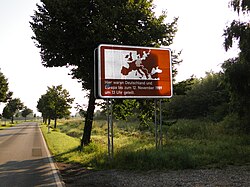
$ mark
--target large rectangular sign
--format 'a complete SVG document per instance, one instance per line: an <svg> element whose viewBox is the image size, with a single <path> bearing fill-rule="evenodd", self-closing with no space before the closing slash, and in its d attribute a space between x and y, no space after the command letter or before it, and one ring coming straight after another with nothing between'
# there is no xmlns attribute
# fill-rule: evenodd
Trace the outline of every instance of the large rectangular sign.
<svg viewBox="0 0 250 187"><path fill-rule="evenodd" d="M99 98L170 98L172 95L172 74L171 53L170 49L145 47L128 46L110 45L100 45L98 48L98 62L96 78L97 76L97 93Z"/></svg>

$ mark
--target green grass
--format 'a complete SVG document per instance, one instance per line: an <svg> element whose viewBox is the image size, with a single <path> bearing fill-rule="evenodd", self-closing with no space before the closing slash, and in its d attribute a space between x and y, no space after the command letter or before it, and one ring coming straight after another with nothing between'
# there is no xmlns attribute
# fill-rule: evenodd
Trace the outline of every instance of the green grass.
<svg viewBox="0 0 250 187"><path fill-rule="evenodd" d="M13 127L17 125L17 123L12 124L8 121L4 122L5 121L1 121L0 130L3 130L8 128Z"/></svg>
<svg viewBox="0 0 250 187"><path fill-rule="evenodd" d="M72 153L78 148L79 144L79 140L75 138L66 135L66 134L51 130L48 134L48 130L46 126L47 125L43 125L42 124L41 129L44 135L46 141L52 154L56 156L56 158L58 161L62 161L71 162L70 158Z"/></svg>
<svg viewBox="0 0 250 187"><path fill-rule="evenodd" d="M48 133L45 125L41 126L44 133L48 144L52 153L58 161L70 163L78 163L86 167L98 169L104 169L108 168L149 170L156 169L177 169L200 168L223 167L229 165L241 165L250 164L250 137L245 134L228 134L222 124L201 120L180 120L175 124L170 127L164 127L164 147L160 150L156 150L154 143L154 135L149 132L142 132L138 131L138 124L133 122L114 122L114 159L110 161L107 156L107 124L105 120L94 121L92 133L92 141L90 145L85 147L83 151L79 151L80 139L82 134L83 122L77 121L69 121L61 122L58 126L58 130Z"/></svg>

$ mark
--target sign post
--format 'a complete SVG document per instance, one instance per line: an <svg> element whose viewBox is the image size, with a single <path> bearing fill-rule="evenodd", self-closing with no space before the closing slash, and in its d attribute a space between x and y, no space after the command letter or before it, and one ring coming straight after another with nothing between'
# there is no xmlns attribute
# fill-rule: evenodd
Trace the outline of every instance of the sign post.
<svg viewBox="0 0 250 187"><path fill-rule="evenodd" d="M157 150L158 148L162 149L163 143L162 137L163 139L162 130L162 101L160 98L159 103L157 99L154 100L155 117L154 121L155 125L155 145ZM159 128L158 130L158 126L159 124Z"/></svg>
<svg viewBox="0 0 250 187"><path fill-rule="evenodd" d="M108 152L109 158L113 159L114 155L114 150L113 135L114 131L113 133L113 114L112 109L113 111L112 101L111 99L107 99L107 114L108 130Z"/></svg>

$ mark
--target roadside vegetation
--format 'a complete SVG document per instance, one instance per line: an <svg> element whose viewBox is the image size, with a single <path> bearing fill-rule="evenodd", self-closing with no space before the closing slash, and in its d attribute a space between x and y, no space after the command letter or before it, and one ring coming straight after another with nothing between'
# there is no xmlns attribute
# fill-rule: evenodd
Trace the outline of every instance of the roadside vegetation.
<svg viewBox="0 0 250 187"><path fill-rule="evenodd" d="M46 125L42 125L42 129L50 149L57 162L72 163L76 163L88 168L97 169L108 169L112 168L121 169L144 170L161 169L214 168L223 167L229 165L243 165L250 164L250 137L246 134L233 131L227 128L223 122L217 123L206 120L189 120L181 119L169 128L165 128L163 146L162 150L156 150L155 145L153 132L149 131L139 131L139 125L134 120L128 122L116 121L114 124L114 159L109 161L107 150L107 122L104 120L95 120L92 133L92 140L89 145L84 147L83 151L79 151L79 145L82 129L84 124L82 120L69 120L61 121L58 125L58 129L47 133L47 129Z"/></svg>
<svg viewBox="0 0 250 187"><path fill-rule="evenodd" d="M8 123L5 119L4 121L1 121L0 130L3 130L7 128L13 127L17 124L16 123L12 124L8 121Z"/></svg>
<svg viewBox="0 0 250 187"><path fill-rule="evenodd" d="M24 117L20 117L20 116L15 118L15 119L12 124L11 120L10 120L3 118L5 119L0 119L0 130L3 130L9 128L14 127L19 124L26 122L39 122L43 121L39 118L34 118L34 116L32 115L28 115L26 119Z"/></svg>

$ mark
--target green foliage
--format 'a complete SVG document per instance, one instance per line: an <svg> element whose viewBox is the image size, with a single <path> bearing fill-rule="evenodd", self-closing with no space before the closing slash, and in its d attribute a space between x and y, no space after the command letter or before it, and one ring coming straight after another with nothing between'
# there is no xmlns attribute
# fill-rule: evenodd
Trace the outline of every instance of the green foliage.
<svg viewBox="0 0 250 187"><path fill-rule="evenodd" d="M224 123L214 123L210 121L198 120L180 120L168 128L169 134L164 141L164 145L162 150L156 150L154 144L154 136L150 133L141 133L138 129L138 125L132 122L128 124L123 122L115 122L115 132L114 141L115 151L113 160L108 159L107 154L107 125L105 121L94 121L93 130L92 142L80 152L77 146L78 138L69 137L65 133L72 128L80 130L84 124L75 121L67 121L58 125L62 132L53 131L48 134L45 126L42 127L44 134L52 152L57 161L82 164L82 166L97 169L110 169L108 168L119 169L146 170L169 169L183 169L200 168L223 167L230 165L240 165L250 163L250 137L243 133L236 132L228 134L227 128Z"/></svg>
<svg viewBox="0 0 250 187"><path fill-rule="evenodd" d="M112 163L112 167L116 168L125 169L141 170L164 169L186 169L195 168L195 163L188 150L183 147L167 147L169 148L165 148L162 150L155 150L154 148L135 151L127 150L123 150L117 153L113 162Z"/></svg>
<svg viewBox="0 0 250 187"><path fill-rule="evenodd" d="M128 120L128 117L135 115L135 113L138 107L138 104L135 99L117 99L113 100L113 109L115 118L121 120Z"/></svg>
<svg viewBox="0 0 250 187"><path fill-rule="evenodd" d="M240 62L239 58L235 59L230 59L223 64L223 66L225 73L225 83L230 91L231 101L233 112L237 112L240 116L244 116L249 114L250 108L250 103L249 99L250 95L250 89L249 85L250 79L250 62L248 63Z"/></svg>
<svg viewBox="0 0 250 187"><path fill-rule="evenodd" d="M56 120L61 118L66 117L70 115L70 113L69 109L71 108L70 103L71 105L74 100L74 98L70 98L69 92L65 89L63 89L62 85L58 85L60 86L56 86L48 87L46 94L42 95L38 102L37 109L38 107L38 111L42 113L43 118L48 119L55 119L54 129L55 127L56 129Z"/></svg>
<svg viewBox="0 0 250 187"><path fill-rule="evenodd" d="M229 96L227 91L222 83L224 79L223 74L219 73L207 73L206 77L199 80L197 79L192 79L182 82L178 85L179 89L179 93L183 93L185 95L176 95L170 100L164 104L163 109L164 115L168 118L173 119L186 118L190 119L207 117L216 121L222 120L224 116L228 113L228 106Z"/></svg>
<svg viewBox="0 0 250 187"><path fill-rule="evenodd" d="M163 100L162 108L163 116L163 121L185 118L189 119L200 118L208 118L214 121L220 121L228 114L229 110L229 93L223 83L224 79L224 75L221 73L215 73L211 72L207 73L206 77L199 79L192 77L186 80L175 84L173 89L175 89L173 98L167 100ZM117 119L126 120L130 117L137 117L140 122L140 130L148 130L151 128L150 125L154 121L155 101L152 99L138 99L136 100L114 100L114 114Z"/></svg>
<svg viewBox="0 0 250 187"><path fill-rule="evenodd" d="M2 115L5 119L11 119L12 115L12 114L9 107L5 106L7 107L4 107Z"/></svg>
<svg viewBox="0 0 250 187"><path fill-rule="evenodd" d="M150 125L150 122L152 122L154 117L155 101L154 99L138 99L137 101L139 104L138 110L138 114L137 118L139 119L140 123L139 129L141 130L145 130L149 129Z"/></svg>
<svg viewBox="0 0 250 187"><path fill-rule="evenodd" d="M82 81L84 89L93 89L93 52L96 47L102 43L147 46L155 46L164 45L168 46L172 43L176 30L177 32L176 23L177 19L170 23L164 23L167 14L162 14L158 19L154 14L152 1L145 0L139 1L119 0L119 2L110 0L105 2L102 0L94 1L63 1L53 0L54 1L41 0L42 4L37 6L38 9L32 17L31 27L35 35L33 38L37 43L37 47L41 49L42 63L47 67L52 67L73 65L72 75Z"/></svg>
<svg viewBox="0 0 250 187"><path fill-rule="evenodd" d="M12 94L12 92L9 92L8 81L8 80L1 71L0 74L0 103L3 102L7 102L7 100L11 98Z"/></svg>
<svg viewBox="0 0 250 187"><path fill-rule="evenodd" d="M250 109L250 103L249 99L250 95L250 27L249 22L245 22L239 21L234 20L224 31L225 40L224 44L226 51L230 49L235 41L238 41L238 46L240 50L239 56L236 58L227 60L222 66L225 73L225 83L227 87L230 92L231 100L231 104L233 109L232 111L238 114L243 125L243 129L250 132L250 127L249 123L250 119L249 115ZM245 16L249 18L249 10L250 12L249 0L232 0L231 5L235 11L239 13L242 12Z"/></svg>
<svg viewBox="0 0 250 187"><path fill-rule="evenodd" d="M38 111L42 113L43 121L43 122L47 123L47 119L51 118L50 117L51 110L48 104L49 102L49 98L48 94L45 94L41 96L38 101L37 107Z"/></svg>
<svg viewBox="0 0 250 187"><path fill-rule="evenodd" d="M249 12L250 8L250 4L249 0L231 0L231 6L233 7L234 11L237 11L239 15L240 11L241 12L245 13L244 14Z"/></svg>
<svg viewBox="0 0 250 187"><path fill-rule="evenodd" d="M186 95L187 91L190 91L188 90L192 89L192 85L200 81L198 80L192 76L192 77L183 81L177 83L173 85L174 95Z"/></svg>
<svg viewBox="0 0 250 187"><path fill-rule="evenodd" d="M199 119L191 120L187 120L181 119L183 120L178 120L178 122L169 128L169 138L174 139L183 139L188 138L198 140L213 138L217 138L216 137L215 135L217 135L223 132L223 127L220 125L212 122L208 120L197 120Z"/></svg>
<svg viewBox="0 0 250 187"><path fill-rule="evenodd" d="M115 118L119 120L124 120L128 121L128 119L135 118L135 117L140 121L140 125L139 126L140 130L145 130L149 128L149 123L152 122L153 113L154 109L154 100L150 99L135 99L131 100L123 99L115 99L113 103L113 109Z"/></svg>
<svg viewBox="0 0 250 187"><path fill-rule="evenodd" d="M64 123L58 126L59 130L67 135L68 135L72 137L80 138L82 134L82 130L83 126L84 126L83 121L75 120L73 121L67 121Z"/></svg>
<svg viewBox="0 0 250 187"><path fill-rule="evenodd" d="M33 112L33 111L25 106L21 113L22 117L24 117L26 121L26 117L30 114L34 113Z"/></svg>
<svg viewBox="0 0 250 187"><path fill-rule="evenodd" d="M3 117L7 119L11 119L12 125L14 122L14 116L23 108L23 104L19 98L13 98L15 99L10 99L6 105L3 111Z"/></svg>
<svg viewBox="0 0 250 187"><path fill-rule="evenodd" d="M138 121L139 119L139 129L142 131L146 131L151 129L152 124L154 120L155 104L155 99L142 99L126 100L128 99L119 100L115 99L113 103L113 109L114 115L117 120L124 120L128 122L130 120Z"/></svg>
<svg viewBox="0 0 250 187"><path fill-rule="evenodd" d="M2 122L4 123L0 124L0 130L4 130L15 126L17 124L12 124L11 122L7 122L6 119L2 120Z"/></svg>
<svg viewBox="0 0 250 187"><path fill-rule="evenodd" d="M177 53L175 52L177 51L173 50L171 52L172 68L172 76L173 82L174 84L176 80L175 79L178 73L177 66L178 65L180 65L183 61L184 60L180 59L180 54L181 56L182 51L181 51Z"/></svg>
<svg viewBox="0 0 250 187"><path fill-rule="evenodd" d="M249 132L249 123L250 119L249 116L240 116L236 113L230 113L229 115L225 116L224 120L222 122L226 128L227 132L230 133L240 133L238 132L244 133Z"/></svg>
<svg viewBox="0 0 250 187"><path fill-rule="evenodd" d="M0 74L0 102L5 102L7 98L8 86L8 82L6 78L5 77L1 71Z"/></svg>
<svg viewBox="0 0 250 187"><path fill-rule="evenodd" d="M41 128L44 135L46 141L49 146L50 151L54 154L52 155L60 155L63 153L70 152L68 151L76 149L79 145L79 140L73 138L62 133L55 131L50 132L52 133L47 133L47 128L44 124ZM59 159L59 160L63 161L63 158Z"/></svg>

